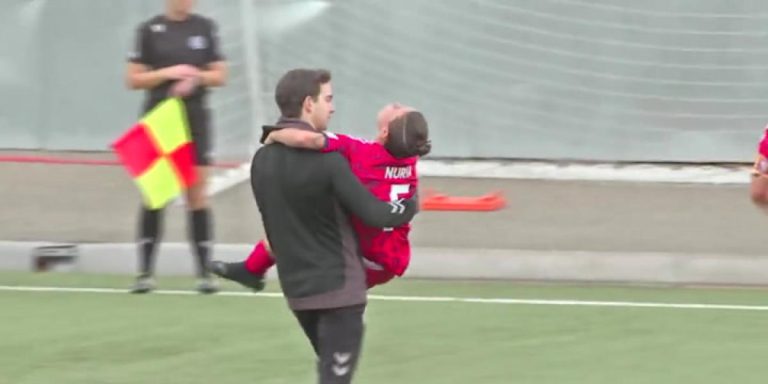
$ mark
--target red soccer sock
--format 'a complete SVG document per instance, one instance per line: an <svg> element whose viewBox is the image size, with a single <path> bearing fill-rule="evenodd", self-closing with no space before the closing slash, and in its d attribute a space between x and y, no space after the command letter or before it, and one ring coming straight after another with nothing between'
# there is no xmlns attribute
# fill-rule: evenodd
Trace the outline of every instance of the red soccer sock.
<svg viewBox="0 0 768 384"><path fill-rule="evenodd" d="M262 275L266 274L267 270L275 264L274 260L267 249L264 241L260 241L254 248L248 257L245 261L245 268L251 273L257 275Z"/></svg>

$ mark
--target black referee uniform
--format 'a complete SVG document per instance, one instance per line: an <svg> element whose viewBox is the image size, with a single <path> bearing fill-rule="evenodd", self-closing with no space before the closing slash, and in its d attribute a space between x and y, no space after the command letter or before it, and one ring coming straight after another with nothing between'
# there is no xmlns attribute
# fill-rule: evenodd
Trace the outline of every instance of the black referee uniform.
<svg viewBox="0 0 768 384"><path fill-rule="evenodd" d="M310 341L318 357L318 371L321 384L350 383L360 354L363 332L363 314L367 299L366 279L356 236L348 220L348 214L353 214L371 226L394 227L410 221L417 212L417 204L413 200L391 203L381 201L372 195L353 174L347 161L337 153L324 153L287 147L280 144L271 144L260 148L253 158L251 172L252 188L276 262L280 283L287 301ZM300 120L284 119L277 123L277 129L287 127L315 131L310 125Z"/></svg>
<svg viewBox="0 0 768 384"><path fill-rule="evenodd" d="M153 70L184 64L196 67L201 70L205 70L209 64L224 60L219 50L215 24L212 20L196 14L190 14L183 20L172 20L164 15L158 15L140 24L137 35L135 49L130 58L131 62L144 65ZM211 151L210 112L206 101L208 90L203 84L199 84L191 95L183 99L186 109L192 139L196 148L196 164L202 166L211 164ZM143 209L141 214L139 234L140 274L132 292L143 293L150 291L154 287L149 278L153 275L154 261L154 252L161 238L162 216L161 210L154 211ZM204 293L211 293L216 290L209 278L208 268L209 250L212 237L210 225L211 218L207 209L201 209L190 212L190 235L197 258L198 275L203 278L199 290ZM141 111L143 115L161 102L169 97L169 92L176 81L166 81L147 91L145 100Z"/></svg>
<svg viewBox="0 0 768 384"><path fill-rule="evenodd" d="M153 69L158 69L186 63L204 70L208 64L223 60L215 33L216 27L212 20L192 13L188 18L182 21L170 20L163 15L156 16L140 25L137 38L137 46L130 59L134 63L145 65ZM196 159L199 165L209 165L211 161L210 113L206 103L207 88L201 85L197 87L193 94L184 99L192 136L197 150ZM174 81L168 81L148 91L142 110L142 115L167 98Z"/></svg>

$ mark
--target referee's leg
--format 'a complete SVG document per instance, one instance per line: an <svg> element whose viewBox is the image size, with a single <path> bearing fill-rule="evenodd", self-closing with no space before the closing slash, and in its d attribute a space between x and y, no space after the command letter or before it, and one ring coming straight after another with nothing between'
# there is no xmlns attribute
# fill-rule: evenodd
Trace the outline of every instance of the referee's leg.
<svg viewBox="0 0 768 384"><path fill-rule="evenodd" d="M321 312L318 322L318 342L319 352L318 371L320 379L319 384L351 384L360 357L364 332L363 316L365 309L365 304L326 310Z"/></svg>
<svg viewBox="0 0 768 384"><path fill-rule="evenodd" d="M157 247L162 237L163 209L151 210L142 205L139 215L138 236L137 242L139 257L139 273L135 283L131 289L131 293L148 293L155 288L153 278Z"/></svg>
<svg viewBox="0 0 768 384"><path fill-rule="evenodd" d="M192 108L188 110L192 136L196 150L196 159L197 165L196 169L198 176L197 182L187 190L187 201L189 213L188 224L188 235L197 260L197 274L201 280L198 289L201 293L215 293L218 289L210 278L209 266L213 243L213 233L212 218L207 197L207 184L211 161L210 154L210 139L206 112L196 111Z"/></svg>

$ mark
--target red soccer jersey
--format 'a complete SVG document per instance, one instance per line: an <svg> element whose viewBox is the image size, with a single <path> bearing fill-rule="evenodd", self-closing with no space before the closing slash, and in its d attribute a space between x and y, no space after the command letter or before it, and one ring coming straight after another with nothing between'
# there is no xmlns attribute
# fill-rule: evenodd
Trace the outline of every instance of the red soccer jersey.
<svg viewBox="0 0 768 384"><path fill-rule="evenodd" d="M762 156L768 158L768 126L766 126L765 129L763 136L762 136L758 146L758 153Z"/></svg>
<svg viewBox="0 0 768 384"><path fill-rule="evenodd" d="M326 146L322 152L337 151L349 161L352 171L376 197L384 201L394 201L400 199L413 197L417 190L418 184L416 165L418 157L399 159L395 158L379 143L345 135L326 132ZM386 270L399 276L404 273L410 260L410 244L408 239L410 224L384 229L367 226L359 219L352 217L352 224L357 234L364 257L380 265Z"/></svg>

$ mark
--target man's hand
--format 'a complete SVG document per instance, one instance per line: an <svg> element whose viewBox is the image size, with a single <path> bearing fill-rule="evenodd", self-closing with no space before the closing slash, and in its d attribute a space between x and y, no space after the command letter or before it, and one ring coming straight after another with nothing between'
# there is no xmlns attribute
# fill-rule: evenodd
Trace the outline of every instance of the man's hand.
<svg viewBox="0 0 768 384"><path fill-rule="evenodd" d="M198 86L200 82L199 77L187 77L176 82L171 88L168 94L173 97L179 97L184 98L190 96L195 90Z"/></svg>
<svg viewBox="0 0 768 384"><path fill-rule="evenodd" d="M200 71L197 67L184 64L163 68L161 71L164 77L170 80L182 80L190 78L198 78L200 75Z"/></svg>
<svg viewBox="0 0 768 384"><path fill-rule="evenodd" d="M264 143L265 145L275 143L276 141L274 138L274 131L272 132L270 132L264 141Z"/></svg>

